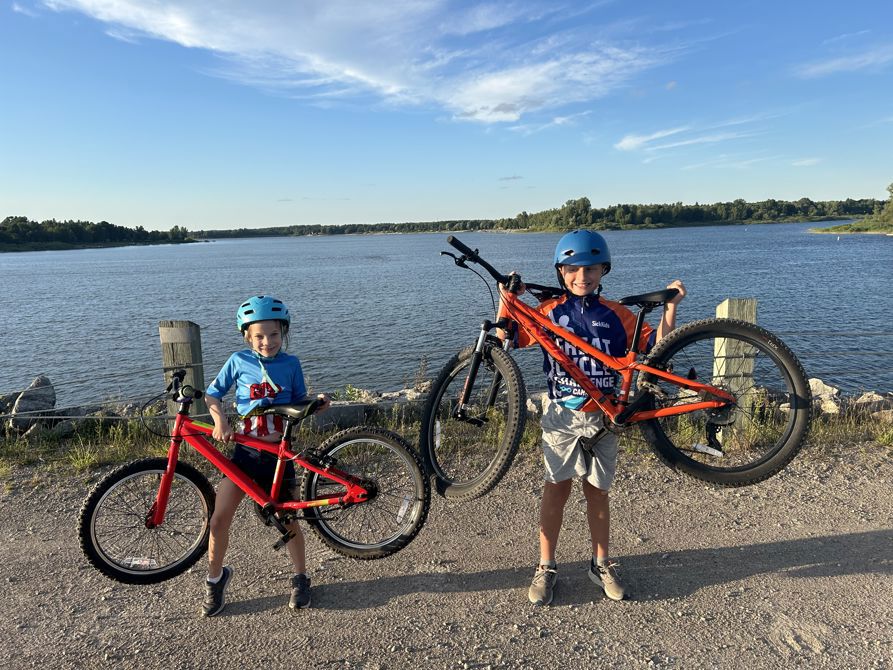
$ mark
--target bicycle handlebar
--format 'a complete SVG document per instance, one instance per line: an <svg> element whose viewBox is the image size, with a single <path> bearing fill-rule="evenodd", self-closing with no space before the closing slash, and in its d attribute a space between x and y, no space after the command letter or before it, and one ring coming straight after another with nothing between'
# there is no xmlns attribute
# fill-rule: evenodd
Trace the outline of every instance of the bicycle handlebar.
<svg viewBox="0 0 893 670"><path fill-rule="evenodd" d="M456 249L462 253L462 257L458 258L447 252L440 252L454 257L457 265L463 266L466 260L476 263L486 270L498 283L513 293L518 293L522 282L519 274L503 275L481 258L477 250L473 250L453 236L447 236L447 242ZM560 296L564 291L559 288L528 283L524 285L536 297L541 300L550 297Z"/></svg>
<svg viewBox="0 0 893 670"><path fill-rule="evenodd" d="M170 399L176 402L181 402L184 400L195 400L203 397L203 392L190 385L183 385L186 374L186 370L181 369L173 372L171 376L171 381L165 392L170 392Z"/></svg>
<svg viewBox="0 0 893 670"><path fill-rule="evenodd" d="M500 273L488 263L480 257L477 251L470 248L452 235L447 237L447 242L462 253L465 258L479 265L483 268L500 284L507 287L511 281L509 276L504 275Z"/></svg>

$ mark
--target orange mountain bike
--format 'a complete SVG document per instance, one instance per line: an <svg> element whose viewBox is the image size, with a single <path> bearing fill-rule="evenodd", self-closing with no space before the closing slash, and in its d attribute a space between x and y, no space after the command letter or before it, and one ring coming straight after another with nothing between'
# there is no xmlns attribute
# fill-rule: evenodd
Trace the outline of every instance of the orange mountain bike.
<svg viewBox="0 0 893 670"><path fill-rule="evenodd" d="M675 288L622 298L620 304L639 307L631 348L622 356L610 356L553 322L518 297L523 286L540 300L562 294L561 289L522 283L519 275L502 275L473 250L451 235L447 240L461 255L446 252L459 267L476 271L467 264L476 263L497 281L500 299L495 321L484 321L475 344L456 354L443 368L429 392L422 419L420 453L442 496L462 500L480 497L496 486L509 468L520 443L526 420L526 391L519 368L509 353L516 329L524 329L589 395L581 411L602 411L605 416L605 430L618 430L637 423L650 447L664 463L694 477L723 486L742 486L765 480L784 468L801 449L809 427L812 402L808 381L800 363L787 346L767 330L743 321L717 318L696 321L675 329L648 352L637 349L646 315L676 295ZM615 372L614 392L598 389L566 352L567 347Z"/></svg>

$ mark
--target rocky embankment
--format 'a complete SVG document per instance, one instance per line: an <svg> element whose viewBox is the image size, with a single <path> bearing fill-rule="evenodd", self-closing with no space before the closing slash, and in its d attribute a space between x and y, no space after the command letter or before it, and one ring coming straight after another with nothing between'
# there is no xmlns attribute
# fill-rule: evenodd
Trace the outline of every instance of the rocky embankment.
<svg viewBox="0 0 893 670"><path fill-rule="evenodd" d="M46 375L38 375L26 390L0 396L0 415L9 416L4 426L25 439L44 437L64 438L74 434L77 421L110 422L117 419L136 417L141 409L139 405L131 404L108 407L98 405L56 409L56 391L51 381ZM313 418L316 429L324 430L334 427L342 428L364 423L375 412L394 411L399 413L416 410L424 399L426 389L424 385L420 388L384 393L353 389L353 401L335 401L329 411ZM816 378L809 379L816 414L830 416L851 415L893 424L893 393L866 392L856 396L843 395L840 390ZM538 393L528 398L528 410L536 414L539 408ZM159 405L158 410L163 412L163 406Z"/></svg>

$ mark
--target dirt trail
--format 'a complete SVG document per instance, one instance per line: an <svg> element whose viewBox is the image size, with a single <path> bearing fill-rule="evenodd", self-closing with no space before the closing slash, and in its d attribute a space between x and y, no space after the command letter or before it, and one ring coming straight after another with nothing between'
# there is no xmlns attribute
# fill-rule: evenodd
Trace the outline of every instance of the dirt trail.
<svg viewBox="0 0 893 670"><path fill-rule="evenodd" d="M535 608L525 600L536 554L535 533L540 485L539 465L532 458L513 467L507 479L487 498L467 505L434 500L428 523L413 544L395 556L371 563L335 557L311 537L308 552L314 585L312 610L288 611L287 557L269 549L276 536L257 522L244 504L237 518L229 560L236 569L225 612L209 621L197 617L205 564L171 581L147 587L120 585L92 570L81 554L74 531L77 510L87 490L83 479L52 480L29 471L14 473L0 499L1 563L4 595L0 609L0 656L17 668L230 668L234 667L383 668L561 668L604 667L747 668L814 667L893 668L893 459L888 455L856 455L854 451L831 459L801 458L772 480L746 489L714 489L655 464L622 461L612 499L615 552L634 598L617 604L598 596L586 575L587 548L581 492L577 488L567 509L559 554L560 583L552 608Z"/></svg>

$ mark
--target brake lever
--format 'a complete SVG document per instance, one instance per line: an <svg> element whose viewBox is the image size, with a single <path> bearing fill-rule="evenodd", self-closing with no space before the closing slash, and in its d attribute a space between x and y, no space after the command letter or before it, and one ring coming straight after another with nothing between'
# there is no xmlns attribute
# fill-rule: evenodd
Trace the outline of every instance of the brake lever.
<svg viewBox="0 0 893 670"><path fill-rule="evenodd" d="M458 256L450 252L446 251L441 251L440 255L448 256L454 259L454 263L458 266L464 268L468 267L466 263L468 257L464 255Z"/></svg>

